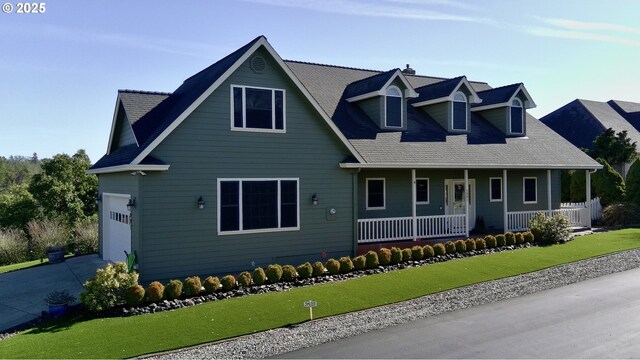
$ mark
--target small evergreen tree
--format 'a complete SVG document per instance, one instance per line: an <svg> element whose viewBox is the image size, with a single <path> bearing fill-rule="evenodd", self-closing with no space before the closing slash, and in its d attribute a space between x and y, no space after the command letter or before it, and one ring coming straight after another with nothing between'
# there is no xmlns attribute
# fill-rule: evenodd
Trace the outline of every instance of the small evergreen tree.
<svg viewBox="0 0 640 360"><path fill-rule="evenodd" d="M572 171L570 182L570 202L584 202L586 198L586 172L583 170Z"/></svg>
<svg viewBox="0 0 640 360"><path fill-rule="evenodd" d="M625 183L621 175L614 170L608 163L607 161L599 157L597 161L601 163L604 167L595 173L592 178L592 183L595 194L601 198L601 202L604 207L610 204L623 201L625 197Z"/></svg>
<svg viewBox="0 0 640 360"><path fill-rule="evenodd" d="M594 145L593 149L587 151L588 155L595 159L601 158L609 164L620 164L630 162L636 155L636 143L631 141L627 134L627 131L622 131L617 133L611 128L609 128L596 137L593 142Z"/></svg>
<svg viewBox="0 0 640 360"><path fill-rule="evenodd" d="M571 186L572 172L569 170L562 170L561 173L561 202L570 202L571 200Z"/></svg>
<svg viewBox="0 0 640 360"><path fill-rule="evenodd" d="M626 187L627 201L636 205L640 206L640 160L636 159L630 168L627 174Z"/></svg>

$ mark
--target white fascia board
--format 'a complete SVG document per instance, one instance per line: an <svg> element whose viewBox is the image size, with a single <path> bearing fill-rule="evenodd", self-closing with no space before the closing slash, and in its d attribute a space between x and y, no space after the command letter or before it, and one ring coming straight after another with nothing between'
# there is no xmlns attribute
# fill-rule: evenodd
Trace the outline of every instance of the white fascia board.
<svg viewBox="0 0 640 360"><path fill-rule="evenodd" d="M597 165L571 165L567 164L549 165L538 165L516 164L509 165L491 164L414 164L408 164L386 163L375 164L341 163L339 167L347 169L547 169L568 170L585 169L592 170L601 169L603 166L599 164Z"/></svg>
<svg viewBox="0 0 640 360"><path fill-rule="evenodd" d="M409 90L409 94L405 94L406 99L407 98L414 98L418 96L418 95L413 88L404 75L401 71L402 70L397 69L393 76L389 78L389 79L385 84L380 91L389 87L392 82L397 78L399 78L404 85L407 90Z"/></svg>
<svg viewBox="0 0 640 360"><path fill-rule="evenodd" d="M488 105L476 107L472 107L471 110L472 112L488 110L497 108L510 106L510 102L502 102L504 103L499 103Z"/></svg>
<svg viewBox="0 0 640 360"><path fill-rule="evenodd" d="M119 172L142 171L165 171L169 169L170 165L136 165L128 164L126 165L121 165L115 166L96 169L91 169L86 171L87 174L96 174L115 173Z"/></svg>
<svg viewBox="0 0 640 360"><path fill-rule="evenodd" d="M481 103L482 101L483 100L479 97L477 93L473 88L466 77L467 76L463 76L460 82L452 92L452 94L448 97L450 97L452 102L455 94L463 84L465 85L468 90L471 94L471 98L469 102L470 103Z"/></svg>
<svg viewBox="0 0 640 360"><path fill-rule="evenodd" d="M442 97L440 98L432 99L416 103L410 104L415 108L430 105L449 101L453 100L449 97Z"/></svg>
<svg viewBox="0 0 640 360"><path fill-rule="evenodd" d="M358 161L365 162L362 157L341 132L298 79L271 46L263 35L253 46L249 49L230 67L199 97L181 114L143 151L132 161L132 164L138 164L145 158L207 98L232 74L261 46L265 48L304 95L338 137Z"/></svg>
<svg viewBox="0 0 640 360"><path fill-rule="evenodd" d="M116 103L112 120L112 122L109 139L107 144L106 155L110 154L116 125L116 121L118 116L119 111L121 102L120 94L119 92L116 101Z"/></svg>
<svg viewBox="0 0 640 360"><path fill-rule="evenodd" d="M356 102L374 97L383 95L382 91L380 89L379 91L375 91L359 95L352 97L346 99L347 102L351 103Z"/></svg>
<svg viewBox="0 0 640 360"><path fill-rule="evenodd" d="M526 109L529 109L537 107L537 106L523 84L520 84L520 85L517 90L514 94L509 100L509 104L512 104L511 103L518 93L519 91L523 92L526 98L526 99L523 104Z"/></svg>

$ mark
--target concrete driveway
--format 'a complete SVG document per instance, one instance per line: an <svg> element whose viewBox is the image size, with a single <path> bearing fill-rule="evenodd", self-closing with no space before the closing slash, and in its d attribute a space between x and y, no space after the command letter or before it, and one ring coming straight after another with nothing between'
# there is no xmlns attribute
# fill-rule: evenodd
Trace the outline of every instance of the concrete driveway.
<svg viewBox="0 0 640 360"><path fill-rule="evenodd" d="M67 290L78 299L79 294L82 290L82 284L88 279L94 276L97 269L105 266L106 262L101 260L97 254L69 258L64 263L42 265L31 268L0 274L0 332L8 329L39 317L43 311L47 311L48 307L43 300L52 290Z"/></svg>

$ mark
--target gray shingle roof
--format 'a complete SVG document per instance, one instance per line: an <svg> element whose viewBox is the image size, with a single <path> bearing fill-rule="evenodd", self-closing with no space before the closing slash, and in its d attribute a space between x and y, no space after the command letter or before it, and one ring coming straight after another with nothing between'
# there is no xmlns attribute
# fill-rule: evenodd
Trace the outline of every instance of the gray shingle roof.
<svg viewBox="0 0 640 360"><path fill-rule="evenodd" d="M127 116L129 122L133 124L164 100L172 93L160 92L153 92L134 90L119 90L119 96Z"/></svg>
<svg viewBox="0 0 640 360"><path fill-rule="evenodd" d="M611 128L616 132L627 131L628 136L632 142L637 142L640 146L640 132L630 124L627 120L611 107L608 103L602 102L578 99L578 101L592 114L597 121L601 123L604 129Z"/></svg>

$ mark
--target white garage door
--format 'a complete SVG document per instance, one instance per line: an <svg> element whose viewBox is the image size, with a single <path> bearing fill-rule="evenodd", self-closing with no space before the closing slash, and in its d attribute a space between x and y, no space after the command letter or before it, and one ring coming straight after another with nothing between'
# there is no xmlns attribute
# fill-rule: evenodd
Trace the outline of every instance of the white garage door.
<svg viewBox="0 0 640 360"><path fill-rule="evenodd" d="M118 194L105 194L103 196L103 259L107 261L126 261L125 251L131 253L131 215L126 206L130 198L130 195Z"/></svg>

